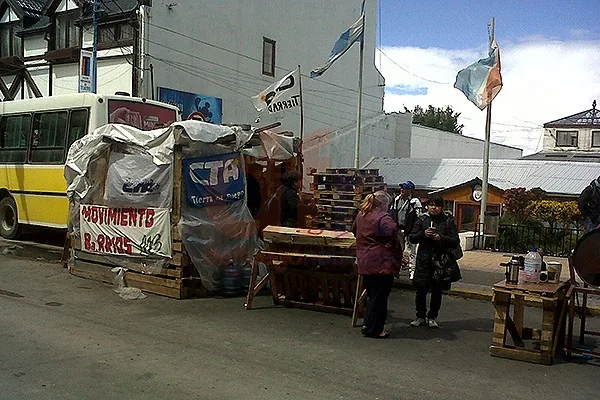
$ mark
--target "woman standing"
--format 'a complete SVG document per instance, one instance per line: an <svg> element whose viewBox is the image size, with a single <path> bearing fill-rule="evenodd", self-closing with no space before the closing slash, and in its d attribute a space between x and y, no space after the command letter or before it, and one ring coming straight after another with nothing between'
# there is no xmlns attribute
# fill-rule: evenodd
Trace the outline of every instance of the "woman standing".
<svg viewBox="0 0 600 400"><path fill-rule="evenodd" d="M356 238L356 251L358 267L358 273L362 276L364 286L367 292L367 304L362 331L364 336L374 338L389 338L389 333L384 330L387 316L387 305L394 278L400 271L400 251L397 240L397 224L387 212L391 199L385 191L378 191L373 194L369 194L362 203L358 214L352 228Z"/></svg>
<svg viewBox="0 0 600 400"><path fill-rule="evenodd" d="M410 242L419 244L417 255L415 273L413 281L416 291L416 319L409 324L414 327L426 325L432 328L440 327L436 320L441 306L443 290L450 290L451 280L438 280L435 273L439 266L440 260L449 261L454 271L459 271L457 262L451 255L453 249L459 245L459 238L456 225L453 216L443 213L443 198L437 194L430 198L427 206L428 212L424 213L417 221L409 237ZM427 312L427 294L431 290L429 310Z"/></svg>

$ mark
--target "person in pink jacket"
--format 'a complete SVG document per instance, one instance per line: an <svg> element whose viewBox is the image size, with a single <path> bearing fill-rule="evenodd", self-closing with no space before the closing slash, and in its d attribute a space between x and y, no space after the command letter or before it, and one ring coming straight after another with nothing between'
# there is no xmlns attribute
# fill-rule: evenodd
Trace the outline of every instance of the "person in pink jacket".
<svg viewBox="0 0 600 400"><path fill-rule="evenodd" d="M384 191L379 191L367 196L360 206L360 211L355 220L352 229L356 238L356 252L358 268L358 272L363 278L364 286L367 292L367 304L362 331L364 336L372 338L387 338L390 334L383 329L386 323L388 298L393 284L394 277L398 275L401 264L401 253L397 238L397 224L387 212L391 197Z"/></svg>

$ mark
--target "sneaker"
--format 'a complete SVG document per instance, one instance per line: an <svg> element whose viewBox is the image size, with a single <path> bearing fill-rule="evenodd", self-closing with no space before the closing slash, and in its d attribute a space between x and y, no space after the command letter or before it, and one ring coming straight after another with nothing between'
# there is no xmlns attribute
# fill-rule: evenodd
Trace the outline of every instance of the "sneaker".
<svg viewBox="0 0 600 400"><path fill-rule="evenodd" d="M435 319L428 319L428 326L431 328L439 328L439 325Z"/></svg>
<svg viewBox="0 0 600 400"><path fill-rule="evenodd" d="M409 280L413 280L414 276L414 270L410 270L409 273Z"/></svg>
<svg viewBox="0 0 600 400"><path fill-rule="evenodd" d="M423 326L427 324L427 321L423 318L416 318L414 321L410 322L410 326L415 327Z"/></svg>

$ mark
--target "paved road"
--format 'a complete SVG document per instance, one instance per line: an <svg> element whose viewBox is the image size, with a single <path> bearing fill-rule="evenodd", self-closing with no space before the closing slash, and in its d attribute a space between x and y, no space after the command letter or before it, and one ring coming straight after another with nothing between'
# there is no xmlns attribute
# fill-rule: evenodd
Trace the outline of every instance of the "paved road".
<svg viewBox="0 0 600 400"><path fill-rule="evenodd" d="M37 253L26 248L17 254L0 256L0 400L77 399L402 399L597 399L600 389L599 366L592 363L570 363L560 360L551 367L490 357L488 347L491 341L493 311L489 302L445 296L440 319L442 329L410 328L407 324L413 317L413 291L394 289L390 301L390 327L393 337L388 340L363 339L356 328L350 328L350 317L273 306L268 296L257 298L258 310L245 311L240 298L175 300L153 295L141 300L123 300L113 292L111 286L72 276L57 263L57 252ZM600 320L592 318L592 328L600 329ZM530 318L538 318L534 309Z"/></svg>

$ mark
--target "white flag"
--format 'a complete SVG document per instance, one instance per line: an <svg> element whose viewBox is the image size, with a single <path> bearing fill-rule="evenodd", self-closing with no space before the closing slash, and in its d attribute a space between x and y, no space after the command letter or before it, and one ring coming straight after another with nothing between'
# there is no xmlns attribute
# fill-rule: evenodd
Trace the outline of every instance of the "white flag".
<svg viewBox="0 0 600 400"><path fill-rule="evenodd" d="M272 84L257 95L252 97L255 109L260 112L266 109L271 114L300 106L300 81L299 68L285 75L281 80Z"/></svg>

